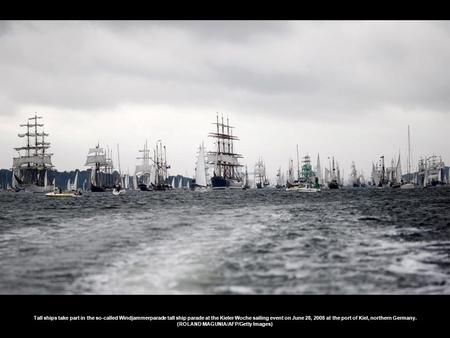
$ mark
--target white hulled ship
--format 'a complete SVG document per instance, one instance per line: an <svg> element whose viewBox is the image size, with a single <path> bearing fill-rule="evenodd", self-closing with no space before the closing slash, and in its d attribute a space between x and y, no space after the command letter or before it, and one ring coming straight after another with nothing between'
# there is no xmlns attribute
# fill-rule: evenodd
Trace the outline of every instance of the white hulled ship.
<svg viewBox="0 0 450 338"><path fill-rule="evenodd" d="M137 157L137 159L142 159L142 163L136 166L135 173L135 182L134 180L136 186L133 188L143 191L149 191L153 190L152 182L154 182L155 170L154 165L150 164L150 151L146 142L144 145L143 149L138 151L143 153L142 157Z"/></svg>

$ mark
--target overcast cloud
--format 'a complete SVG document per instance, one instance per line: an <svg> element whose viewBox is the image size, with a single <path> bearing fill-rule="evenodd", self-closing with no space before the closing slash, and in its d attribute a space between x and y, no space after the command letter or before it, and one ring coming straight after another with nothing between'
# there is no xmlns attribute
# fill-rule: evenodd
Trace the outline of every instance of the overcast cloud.
<svg viewBox="0 0 450 338"><path fill-rule="evenodd" d="M160 138L166 144L173 174L193 174L196 149L202 139L210 150L213 143L207 137L217 112L228 115L240 138L236 148L244 157L243 162L251 169L259 156L265 158L271 177L279 166L286 170L289 157L295 157L295 144L299 144L301 156L308 152L315 159L319 152L324 164L328 156L336 156L344 166L347 176L352 159L368 174L372 162L383 154L388 158L400 153L406 161L407 125L411 124L414 164L421 155L439 154L449 165L450 79L450 22L385 22L231 21L98 21L0 22L0 168L10 168L15 154L12 148L21 144L18 125L36 111L43 116L52 143L53 161L58 171L82 168L88 148L99 142L114 149L120 143L122 169L134 172L138 150L147 138L152 145Z"/></svg>

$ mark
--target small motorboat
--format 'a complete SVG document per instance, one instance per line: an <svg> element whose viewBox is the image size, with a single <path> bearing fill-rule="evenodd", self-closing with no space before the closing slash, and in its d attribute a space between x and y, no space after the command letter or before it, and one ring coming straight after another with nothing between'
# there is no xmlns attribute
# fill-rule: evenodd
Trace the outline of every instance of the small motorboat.
<svg viewBox="0 0 450 338"><path fill-rule="evenodd" d="M75 192L56 192L55 191L44 194L48 197L52 197L57 198L57 197L61 198L70 197L79 197L83 196L79 193Z"/></svg>

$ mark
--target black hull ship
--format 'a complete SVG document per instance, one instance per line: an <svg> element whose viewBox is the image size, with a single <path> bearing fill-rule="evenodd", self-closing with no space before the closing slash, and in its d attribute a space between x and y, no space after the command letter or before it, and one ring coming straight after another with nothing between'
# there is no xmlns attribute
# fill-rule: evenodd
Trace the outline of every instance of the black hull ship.
<svg viewBox="0 0 450 338"><path fill-rule="evenodd" d="M85 166L91 166L90 185L90 192L100 192L111 191L113 190L112 177L113 164L110 156L97 144L96 148L91 148L88 153L86 161Z"/></svg>
<svg viewBox="0 0 450 338"><path fill-rule="evenodd" d="M235 136L234 136L232 131L234 127L230 126L228 119L226 125L224 122L223 115L220 123L217 114L216 119L216 132L208 134L209 136L214 138L218 151L208 152L208 163L214 166L213 176L211 178L211 186L212 190L235 189L243 189L243 181L239 172L239 168L243 166L238 161L238 159L243 157L240 154L234 153L234 148L233 141L239 139Z"/></svg>
<svg viewBox="0 0 450 338"><path fill-rule="evenodd" d="M136 166L136 170L135 174L136 178L137 186L140 191L160 191L173 188L168 183L168 170L170 167L167 163L166 147L162 145L162 143L159 139L154 150L154 156L150 158L150 151L146 142L143 149L138 151L143 153L143 157L139 157L136 159L142 159L142 164ZM154 163L150 163L151 160Z"/></svg>
<svg viewBox="0 0 450 338"><path fill-rule="evenodd" d="M12 189L17 192L22 191L37 193L46 193L54 190L54 183L49 183L49 174L51 174L53 166L51 160L52 154L46 152L50 147L50 143L45 141L45 137L49 135L43 131L44 124L38 122L42 117L36 115L28 119L28 123L19 125L27 128L26 132L17 135L21 138L26 138L26 145L14 149L19 153L19 157L13 158L12 174Z"/></svg>

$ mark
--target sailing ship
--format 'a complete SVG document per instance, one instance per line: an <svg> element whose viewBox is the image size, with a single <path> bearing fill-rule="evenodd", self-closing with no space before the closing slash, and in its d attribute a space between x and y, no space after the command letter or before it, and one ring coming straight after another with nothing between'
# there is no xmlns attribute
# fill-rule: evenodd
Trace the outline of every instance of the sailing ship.
<svg viewBox="0 0 450 338"><path fill-rule="evenodd" d="M287 190L297 190L301 192L319 192L320 190L319 179L315 173L312 168L310 157L309 155L305 155L302 160L301 170L298 171L298 180L292 185L288 186ZM298 147L297 150L298 153Z"/></svg>
<svg viewBox="0 0 450 338"><path fill-rule="evenodd" d="M168 183L168 169L170 169L170 165L167 165L166 146L163 146L161 140L158 140L155 147L154 152L153 162L154 166L154 182L152 179L151 183L154 190L164 190L172 188Z"/></svg>
<svg viewBox="0 0 450 338"><path fill-rule="evenodd" d="M266 170L264 161L260 158L256 164L255 165L254 173L255 179L256 188L260 189L268 187L270 184L267 178L266 174Z"/></svg>
<svg viewBox="0 0 450 338"><path fill-rule="evenodd" d="M206 190L208 186L207 181L207 168L205 158L205 151L203 143L199 146L199 148L198 155L195 170L195 177L192 183L192 188L195 190ZM172 186L174 189L174 184Z"/></svg>
<svg viewBox="0 0 450 338"><path fill-rule="evenodd" d="M282 174L281 169L280 167L277 172L276 179L276 186L274 186L278 189L285 188L285 185L284 174Z"/></svg>
<svg viewBox="0 0 450 338"><path fill-rule="evenodd" d="M149 191L153 190L152 181L154 181L155 168L150 162L150 151L148 147L147 139L142 150L138 150L143 153L142 157L136 157L142 160L142 164L136 166L134 178L134 185L135 183L134 189L138 189L142 191Z"/></svg>
<svg viewBox="0 0 450 338"><path fill-rule="evenodd" d="M393 188L400 188L402 184L401 166L400 153L396 162L395 158L391 160L391 166L386 168L385 163L385 159L384 155L380 157L379 164L376 165L372 162L372 185L382 188L390 187Z"/></svg>
<svg viewBox="0 0 450 338"><path fill-rule="evenodd" d="M13 158L12 175L12 186L15 191L23 190L29 192L43 193L54 190L54 185L49 183L49 173L53 167L51 160L52 154L46 152L50 147L50 143L45 141L45 137L50 136L43 131L44 124L37 121L43 117L35 115L34 117L29 118L27 124L20 124L21 127L27 127L26 133L18 133L19 138L26 138L26 145L21 147L13 148L19 153L18 157Z"/></svg>
<svg viewBox="0 0 450 338"><path fill-rule="evenodd" d="M362 171L362 169L360 174L358 174L358 172L356 168L355 163L356 162L352 161L350 176L349 181L349 185L355 188L365 187L365 181L364 176Z"/></svg>
<svg viewBox="0 0 450 338"><path fill-rule="evenodd" d="M296 147L297 161L297 179L295 179L293 161L291 158L289 161L288 170L287 175L288 173L288 178L286 182L286 190L295 190L301 187L300 180L300 167L299 156L298 143Z"/></svg>
<svg viewBox="0 0 450 338"><path fill-rule="evenodd" d="M433 154L432 156L420 159L419 161L417 177L417 184L423 187L444 185L446 179L444 171L445 171L445 165L441 157Z"/></svg>
<svg viewBox="0 0 450 338"><path fill-rule="evenodd" d="M112 190L112 174L113 164L111 159L109 156L109 149L107 154L103 148L100 149L99 142L95 148L90 148L86 159L85 166L91 166L90 184L90 188L91 192L103 192L108 190Z"/></svg>
<svg viewBox="0 0 450 338"><path fill-rule="evenodd" d="M325 169L325 179L329 189L338 189L340 188L342 184L340 176L340 171L337 162L335 166L335 160L333 155L332 160L330 164L330 169L326 168Z"/></svg>
<svg viewBox="0 0 450 338"><path fill-rule="evenodd" d="M216 127L216 132L211 133L208 135L216 140L217 151L208 152L208 163L214 166L213 171L213 175L211 178L211 187L213 190L230 189L242 189L243 184L239 169L242 165L237 160L243 156L234 152L234 144L232 142L239 139L233 135L233 127L229 125L228 117L226 125L222 116L221 123L217 114L215 123Z"/></svg>

